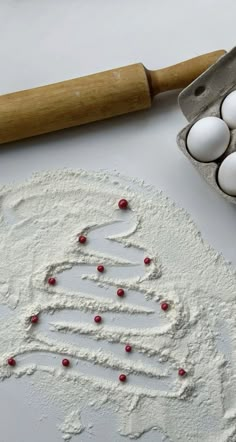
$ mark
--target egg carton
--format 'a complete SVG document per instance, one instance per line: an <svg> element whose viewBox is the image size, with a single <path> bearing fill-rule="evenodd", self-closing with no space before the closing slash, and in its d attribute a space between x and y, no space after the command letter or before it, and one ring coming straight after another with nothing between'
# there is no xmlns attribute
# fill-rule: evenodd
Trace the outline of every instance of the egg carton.
<svg viewBox="0 0 236 442"><path fill-rule="evenodd" d="M236 151L236 129L230 130L230 143L225 153L219 158L211 162L205 163L199 161L193 158L190 154L187 147L187 136L190 129L198 120L204 117L211 116L221 117L221 106L223 101L228 94L236 89L236 47L222 57L212 66L181 92L178 98L180 108L185 116L189 123L177 136L177 142L179 147L184 154L197 169L203 177L219 194L232 203L236 204L236 197L224 193L219 186L217 180L218 170L223 160L231 153Z"/></svg>

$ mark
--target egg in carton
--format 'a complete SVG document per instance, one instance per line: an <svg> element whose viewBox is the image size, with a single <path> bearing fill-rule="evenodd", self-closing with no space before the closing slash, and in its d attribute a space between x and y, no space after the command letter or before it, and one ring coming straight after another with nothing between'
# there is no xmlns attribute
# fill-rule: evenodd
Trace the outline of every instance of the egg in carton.
<svg viewBox="0 0 236 442"><path fill-rule="evenodd" d="M180 93L179 98L179 105L189 124L178 134L177 139L178 146L185 155L197 169L208 183L219 193L230 202L236 204L236 192L227 186L228 182L236 188L236 153L229 158L229 155L236 151L236 92L232 94L236 89L236 47L222 57L211 67ZM199 157L194 149L198 147L198 133L200 133L200 139L199 146L203 141L204 137L210 144L210 152L215 146L218 154L217 158L211 161L200 152ZM235 126L233 123L235 119Z"/></svg>

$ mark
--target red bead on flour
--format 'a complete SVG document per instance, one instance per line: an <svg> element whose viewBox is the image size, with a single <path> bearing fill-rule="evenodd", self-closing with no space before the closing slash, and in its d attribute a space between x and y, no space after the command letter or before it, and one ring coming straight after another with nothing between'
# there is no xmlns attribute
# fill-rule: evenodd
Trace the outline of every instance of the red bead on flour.
<svg viewBox="0 0 236 442"><path fill-rule="evenodd" d="M80 235L78 239L79 243L83 244L86 243L87 239L84 235Z"/></svg>
<svg viewBox="0 0 236 442"><path fill-rule="evenodd" d="M125 199L121 199L118 203L119 208L122 209L127 209L128 205L128 201Z"/></svg>
<svg viewBox="0 0 236 442"><path fill-rule="evenodd" d="M50 277L48 280L48 284L51 285L55 285L56 283L56 278L54 277Z"/></svg>
<svg viewBox="0 0 236 442"><path fill-rule="evenodd" d="M39 319L38 315L35 315L31 316L30 320L32 324L36 324L37 323Z"/></svg>
<svg viewBox="0 0 236 442"><path fill-rule="evenodd" d="M127 378L128 377L124 374L120 374L119 376L119 380L122 382L125 382Z"/></svg>
<svg viewBox="0 0 236 442"><path fill-rule="evenodd" d="M62 360L62 364L64 367L68 367L70 365L70 361L66 358Z"/></svg>
<svg viewBox="0 0 236 442"><path fill-rule="evenodd" d="M169 307L169 304L165 302L164 301L161 305L161 309L164 311L167 311Z"/></svg>
<svg viewBox="0 0 236 442"><path fill-rule="evenodd" d="M14 358L12 357L7 360L9 361L7 361L9 366L15 366L16 364L16 362Z"/></svg>
<svg viewBox="0 0 236 442"><path fill-rule="evenodd" d="M182 368L181 367L178 371L179 376L183 377L184 376L186 375L186 371Z"/></svg>
<svg viewBox="0 0 236 442"><path fill-rule="evenodd" d="M117 295L120 297L123 297L125 293L123 289L121 288L120 287L117 291Z"/></svg>

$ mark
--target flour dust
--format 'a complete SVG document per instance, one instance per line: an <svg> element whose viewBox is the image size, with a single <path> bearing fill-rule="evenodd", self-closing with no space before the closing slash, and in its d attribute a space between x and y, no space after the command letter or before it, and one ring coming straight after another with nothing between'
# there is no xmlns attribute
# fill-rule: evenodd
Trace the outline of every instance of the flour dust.
<svg viewBox="0 0 236 442"><path fill-rule="evenodd" d="M39 390L54 404L63 410L64 420L59 427L65 440L89 430L82 417L87 410L103 410L116 418L117 432L127 438L140 438L150 430L155 440L155 431L166 440L173 442L221 441L236 441L236 377L235 272L221 257L204 242L187 214L160 193L141 183L117 175L64 170L37 175L19 187L5 186L0 189L0 252L1 256L0 269L0 378L2 382L11 382L11 377L29 376ZM117 203L122 197L129 201L128 210L119 210ZM78 242L78 233L88 237L85 245ZM7 363L8 357L15 357L16 366L11 368ZM67 369L61 365L62 358L69 358L70 365ZM38 324L31 324L30 317L35 314L39 316ZM116 293L118 288L124 288L125 296L120 299ZM52 276L56 278L56 286L50 286L47 279ZM99 264L104 265L105 271L99 275L96 269ZM125 383L118 381L121 372L128 377ZM93 321L96 315L102 316L102 322L98 324ZM183 378L177 373L181 367L187 372ZM151 257L150 265L144 265L144 257ZM127 344L132 345L132 353L124 351ZM169 305L165 312L161 307L163 301Z"/></svg>

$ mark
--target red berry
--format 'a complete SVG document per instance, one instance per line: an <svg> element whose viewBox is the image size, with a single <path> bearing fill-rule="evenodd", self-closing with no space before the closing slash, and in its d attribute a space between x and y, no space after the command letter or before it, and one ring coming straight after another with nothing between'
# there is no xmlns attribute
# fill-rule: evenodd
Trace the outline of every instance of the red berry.
<svg viewBox="0 0 236 442"><path fill-rule="evenodd" d="M151 259L148 257L147 256L144 260L144 264L147 265L149 265L151 263Z"/></svg>
<svg viewBox="0 0 236 442"><path fill-rule="evenodd" d="M127 378L128 377L124 374L120 374L119 376L119 380L122 382L125 382Z"/></svg>
<svg viewBox="0 0 236 442"><path fill-rule="evenodd" d="M62 360L62 364L64 367L68 367L70 365L70 361L69 360L65 358L65 359Z"/></svg>
<svg viewBox="0 0 236 442"><path fill-rule="evenodd" d="M125 293L123 289L121 288L120 287L117 291L117 295L120 297L123 297Z"/></svg>
<svg viewBox="0 0 236 442"><path fill-rule="evenodd" d="M7 362L8 362L8 365L13 366L17 365L16 364L16 362L14 358L12 357L10 358L9 358Z"/></svg>
<svg viewBox="0 0 236 442"><path fill-rule="evenodd" d="M94 321L97 323L100 323L102 321L102 317L99 315L98 315L94 317Z"/></svg>
<svg viewBox="0 0 236 442"><path fill-rule="evenodd" d="M82 244L86 243L87 239L84 235L80 235L78 240L80 240L78 241Z"/></svg>
<svg viewBox="0 0 236 442"><path fill-rule="evenodd" d="M97 267L97 271L101 273L103 273L105 269L103 265L98 265Z"/></svg>
<svg viewBox="0 0 236 442"><path fill-rule="evenodd" d="M167 311L169 307L169 304L165 302L164 301L161 305L161 309L164 311Z"/></svg>
<svg viewBox="0 0 236 442"><path fill-rule="evenodd" d="M48 284L51 285L55 285L56 283L56 278L54 277L50 277L48 280Z"/></svg>
<svg viewBox="0 0 236 442"><path fill-rule="evenodd" d="M31 316L30 320L32 324L33 324L37 323L39 319L38 315L35 315Z"/></svg>
<svg viewBox="0 0 236 442"><path fill-rule="evenodd" d="M178 371L179 376L183 377L184 376L186 375L186 371L182 368L181 367Z"/></svg>
<svg viewBox="0 0 236 442"><path fill-rule="evenodd" d="M122 209L127 209L128 205L128 201L125 199L121 199L118 203L119 208Z"/></svg>
<svg viewBox="0 0 236 442"><path fill-rule="evenodd" d="M126 353L127 352L131 352L132 351L132 347L130 345L126 345L125 348Z"/></svg>

